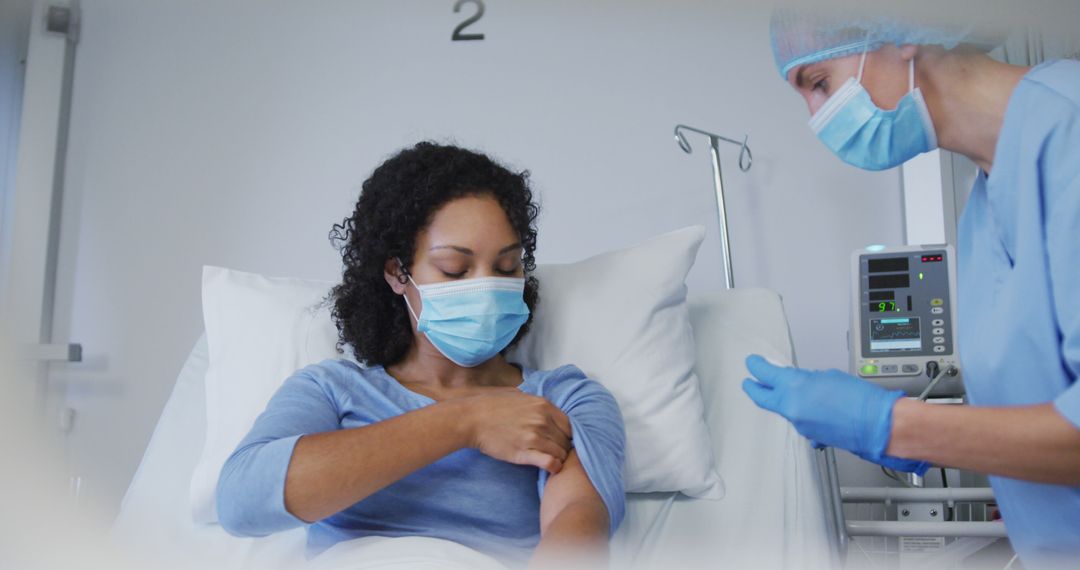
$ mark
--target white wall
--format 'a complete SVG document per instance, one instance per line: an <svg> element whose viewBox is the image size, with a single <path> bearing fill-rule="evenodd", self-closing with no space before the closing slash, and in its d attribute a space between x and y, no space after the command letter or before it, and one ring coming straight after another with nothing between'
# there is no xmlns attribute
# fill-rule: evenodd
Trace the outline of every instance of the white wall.
<svg viewBox="0 0 1080 570"><path fill-rule="evenodd" d="M725 163L736 285L772 287L784 296L802 365L844 367L850 251L870 243L902 243L898 172L867 173L842 165L809 133L805 106L776 74L768 41L768 4L708 1L487 1L487 14L474 29L487 35L485 42L449 42L450 32L463 17L452 13L452 0L292 1L191 1L83 0L83 30L76 70L56 332L84 345L86 362L60 369L55 380L69 382L69 402L79 413L69 450L87 493L106 501L118 501L141 455L179 367L201 330L200 265L215 264L280 275L335 279L340 261L325 239L330 226L349 213L361 182L385 155L428 136L484 149L515 166L531 169L543 204L539 262L571 261L689 224L706 224L710 232L689 281L692 292L723 286L706 144L695 139L696 153L687 157L674 142L671 129L679 121L736 137L749 132L755 163L747 175L735 168L736 147L726 150Z"/></svg>
<svg viewBox="0 0 1080 570"><path fill-rule="evenodd" d="M935 150L916 157L901 165L905 226L904 231L906 244L913 245L955 243L956 216L946 217L943 207L945 190L942 169L942 151Z"/></svg>

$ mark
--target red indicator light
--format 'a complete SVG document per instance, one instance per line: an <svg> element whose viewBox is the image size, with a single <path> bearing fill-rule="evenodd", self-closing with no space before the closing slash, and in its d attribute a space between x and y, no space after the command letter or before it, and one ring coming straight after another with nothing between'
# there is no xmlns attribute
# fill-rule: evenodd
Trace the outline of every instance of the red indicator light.
<svg viewBox="0 0 1080 570"><path fill-rule="evenodd" d="M921 259L922 262L938 262L943 261L943 255L928 255L926 256L922 256Z"/></svg>

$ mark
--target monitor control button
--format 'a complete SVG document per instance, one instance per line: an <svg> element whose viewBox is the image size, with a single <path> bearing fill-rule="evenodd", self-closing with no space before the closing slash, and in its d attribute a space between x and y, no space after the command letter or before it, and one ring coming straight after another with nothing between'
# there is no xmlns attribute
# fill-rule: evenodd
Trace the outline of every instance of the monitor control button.
<svg viewBox="0 0 1080 570"><path fill-rule="evenodd" d="M942 345L935 345L932 350L936 353L944 353L946 348Z"/></svg>

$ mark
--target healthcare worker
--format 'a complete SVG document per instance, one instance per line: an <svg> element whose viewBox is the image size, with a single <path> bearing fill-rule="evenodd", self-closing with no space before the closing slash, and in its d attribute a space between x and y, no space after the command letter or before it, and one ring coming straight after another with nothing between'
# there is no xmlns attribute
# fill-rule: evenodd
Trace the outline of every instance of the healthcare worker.
<svg viewBox="0 0 1080 570"><path fill-rule="evenodd" d="M940 147L967 156L981 168L960 221L958 240L958 341L970 407L924 404L837 370L819 371L777 367L754 355L746 360L753 379L744 381L744 390L759 406L788 418L799 432L819 445L839 447L888 467L922 473L932 464L988 473L1013 547L1027 568L1080 567L1080 311L1080 62L1059 59L1030 68L1001 64L973 46L966 30L912 25L888 19L847 20L782 11L774 15L771 28L774 53L781 77L805 99L811 115L810 125L820 140L845 162L871 171L894 167L924 152Z"/></svg>

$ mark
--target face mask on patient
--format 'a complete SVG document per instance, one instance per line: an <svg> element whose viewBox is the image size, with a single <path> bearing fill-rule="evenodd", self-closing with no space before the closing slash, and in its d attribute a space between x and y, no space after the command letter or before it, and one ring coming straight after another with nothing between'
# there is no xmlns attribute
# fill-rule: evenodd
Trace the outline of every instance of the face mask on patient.
<svg viewBox="0 0 1080 570"><path fill-rule="evenodd" d="M409 281L417 288L422 302L421 313L417 315L403 294L408 309L418 323L418 328L442 354L455 363L464 367L473 367L489 360L509 345L528 318L530 311L524 300L525 279L500 277L479 278L420 285L408 276Z"/></svg>

